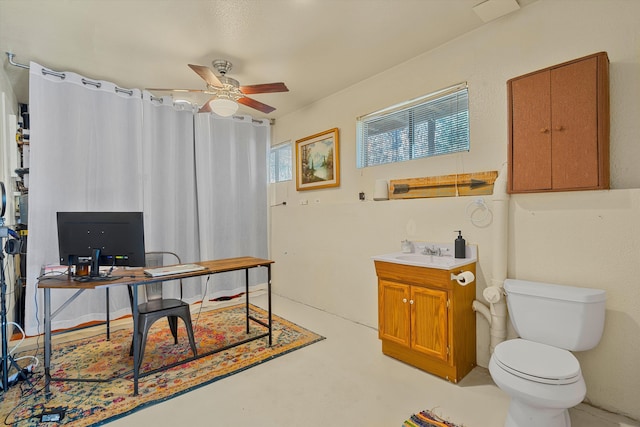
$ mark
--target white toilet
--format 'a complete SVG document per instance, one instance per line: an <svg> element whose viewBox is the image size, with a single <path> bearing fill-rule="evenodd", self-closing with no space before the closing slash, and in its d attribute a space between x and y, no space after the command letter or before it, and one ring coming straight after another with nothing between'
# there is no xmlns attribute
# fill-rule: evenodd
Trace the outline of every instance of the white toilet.
<svg viewBox="0 0 640 427"><path fill-rule="evenodd" d="M507 279L504 284L511 321L520 338L502 342L496 346L490 360L489 369L494 382L512 398L504 427L571 427L568 409L582 402L586 394L586 388L578 360L570 351L581 351L591 349L597 345L602 335L604 324L606 295L604 290L557 285L519 280Z"/></svg>

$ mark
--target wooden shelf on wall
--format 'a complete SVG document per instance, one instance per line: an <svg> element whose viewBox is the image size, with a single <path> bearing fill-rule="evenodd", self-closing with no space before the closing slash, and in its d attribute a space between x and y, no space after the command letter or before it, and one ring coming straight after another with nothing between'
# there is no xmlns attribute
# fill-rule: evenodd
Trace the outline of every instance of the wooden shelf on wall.
<svg viewBox="0 0 640 427"><path fill-rule="evenodd" d="M473 173L444 175L440 176L392 180L391 179L390 184L389 199L395 199L426 198L443 197L489 195L492 194L495 181L498 175L498 171L486 171Z"/></svg>

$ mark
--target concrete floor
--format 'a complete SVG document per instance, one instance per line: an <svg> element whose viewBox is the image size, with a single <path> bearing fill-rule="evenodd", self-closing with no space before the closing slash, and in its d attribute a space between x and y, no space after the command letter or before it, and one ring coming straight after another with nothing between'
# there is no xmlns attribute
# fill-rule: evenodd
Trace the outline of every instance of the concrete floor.
<svg viewBox="0 0 640 427"><path fill-rule="evenodd" d="M467 427L503 427L509 399L492 381L487 369L477 368L456 385L383 355L376 330L275 295L272 302L274 313L324 336L324 340L186 394L140 411L109 424L114 427L138 425L171 426L211 426L252 425L264 427L399 426L414 413L428 408L446 419ZM628 419L582 404L571 410L572 427L624 427L640 425ZM253 304L266 306L266 295L251 298Z"/></svg>

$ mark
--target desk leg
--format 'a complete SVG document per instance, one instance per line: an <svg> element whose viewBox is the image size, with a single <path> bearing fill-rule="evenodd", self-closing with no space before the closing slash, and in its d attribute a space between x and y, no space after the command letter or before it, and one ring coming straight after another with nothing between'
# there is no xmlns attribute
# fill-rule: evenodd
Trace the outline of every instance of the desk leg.
<svg viewBox="0 0 640 427"><path fill-rule="evenodd" d="M107 341L110 341L110 310L109 293L109 289L107 286L106 291L106 337Z"/></svg>
<svg viewBox="0 0 640 427"><path fill-rule="evenodd" d="M138 290L137 286L132 286L132 306L133 328L133 359L134 369L133 367L134 390L133 395L138 396L139 363L140 354L139 347L138 320L139 315L138 304Z"/></svg>
<svg viewBox="0 0 640 427"><path fill-rule="evenodd" d="M247 267L245 270L245 291L246 299L245 297L246 305L246 333L248 334L250 330L249 306L249 270Z"/></svg>
<svg viewBox="0 0 640 427"><path fill-rule="evenodd" d="M273 346L272 345L272 311L271 288L271 266L269 263L267 266L267 273L268 277L267 281L268 289L268 319L269 339L269 347Z"/></svg>
<svg viewBox="0 0 640 427"><path fill-rule="evenodd" d="M45 395L50 395L50 384L51 376L50 371L51 349L51 311L50 288L44 288L44 318L45 338L44 359L45 381Z"/></svg>

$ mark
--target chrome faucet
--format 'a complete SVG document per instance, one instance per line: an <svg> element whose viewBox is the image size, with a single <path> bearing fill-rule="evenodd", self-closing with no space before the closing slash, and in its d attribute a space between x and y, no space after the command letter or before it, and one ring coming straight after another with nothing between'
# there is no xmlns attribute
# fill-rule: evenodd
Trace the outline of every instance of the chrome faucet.
<svg viewBox="0 0 640 427"><path fill-rule="evenodd" d="M422 251L422 254L425 255L434 255L441 256L441 249L434 246L433 246L430 248L425 245Z"/></svg>

